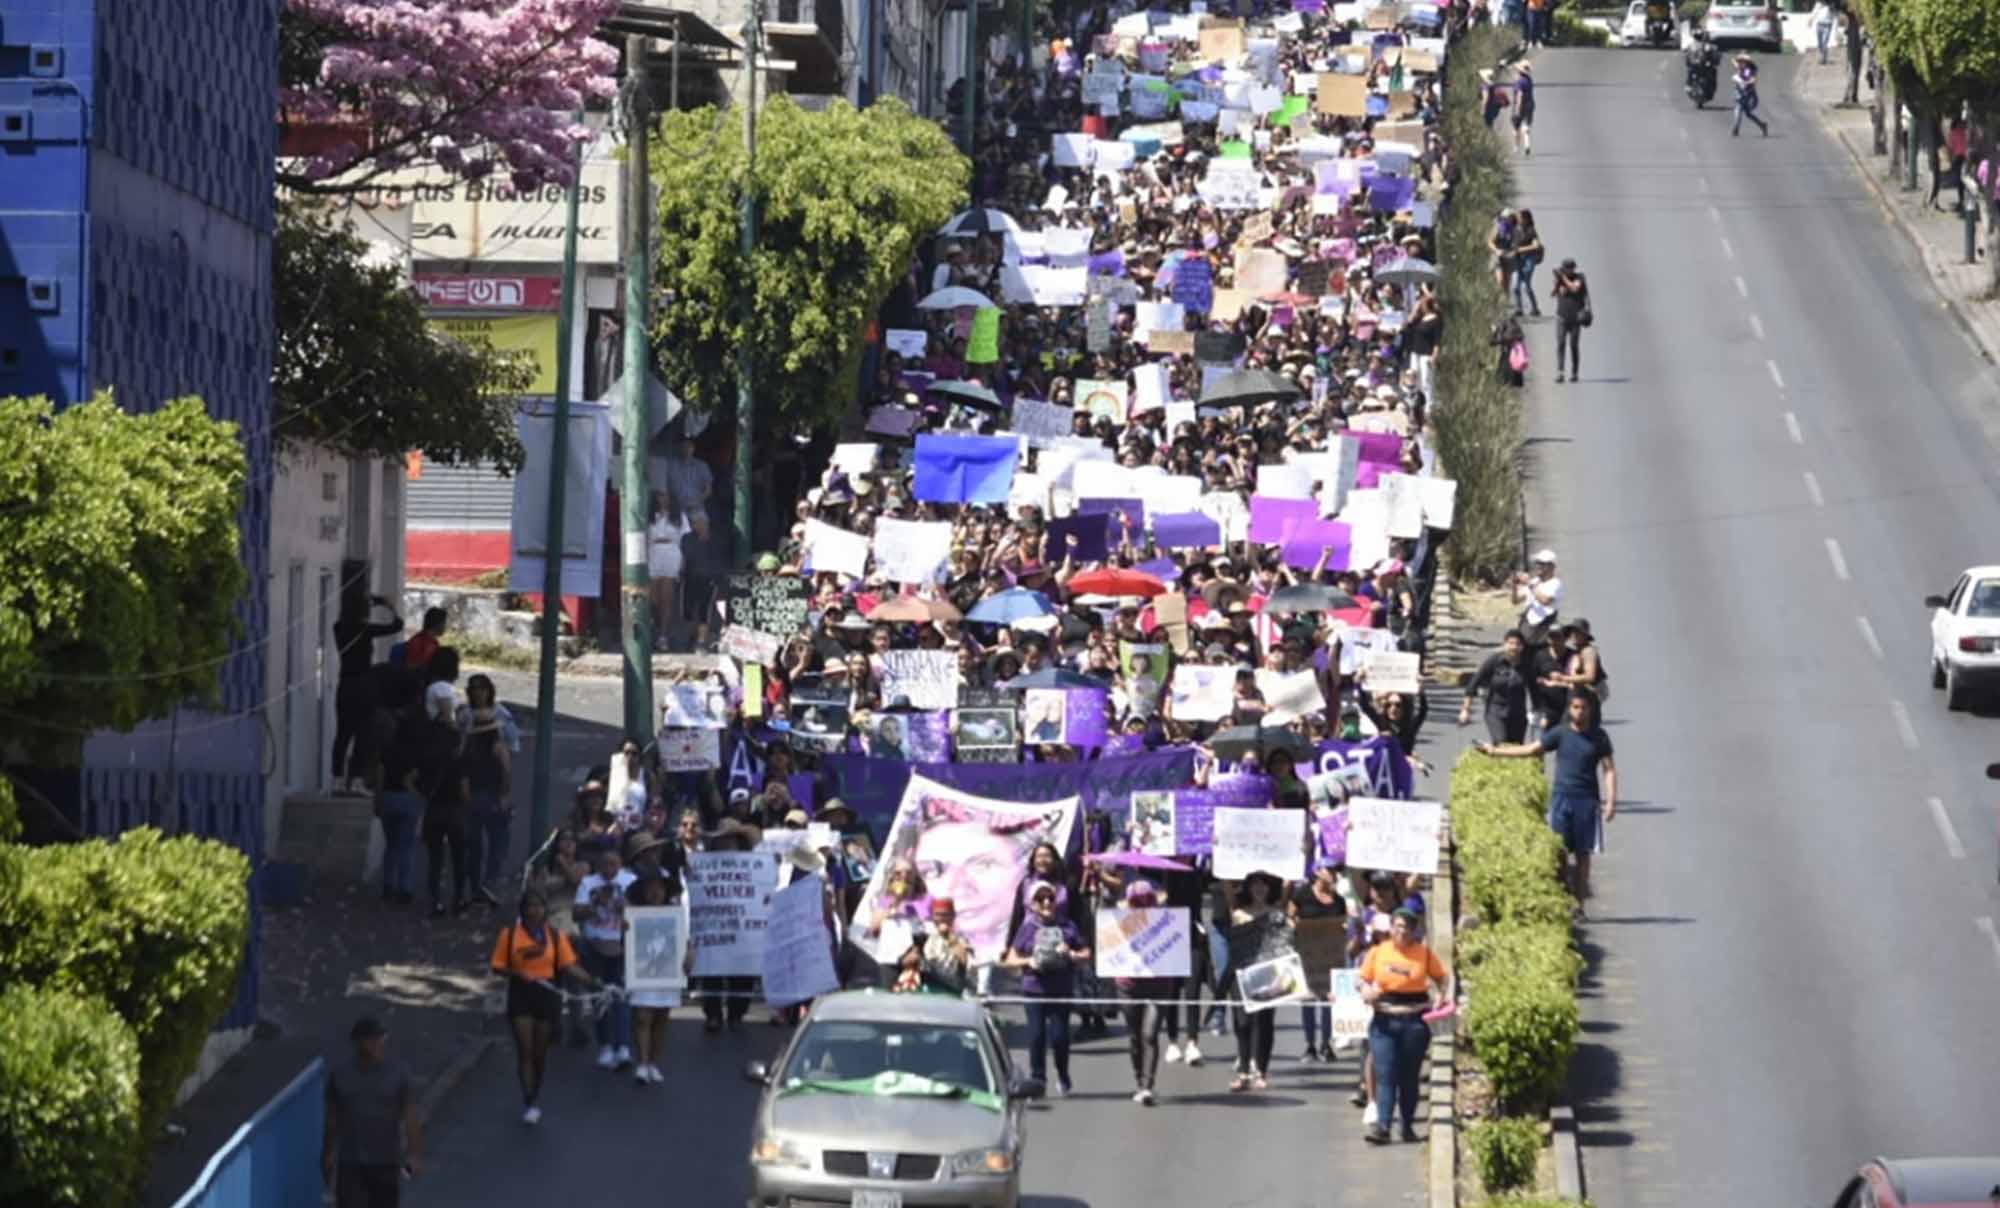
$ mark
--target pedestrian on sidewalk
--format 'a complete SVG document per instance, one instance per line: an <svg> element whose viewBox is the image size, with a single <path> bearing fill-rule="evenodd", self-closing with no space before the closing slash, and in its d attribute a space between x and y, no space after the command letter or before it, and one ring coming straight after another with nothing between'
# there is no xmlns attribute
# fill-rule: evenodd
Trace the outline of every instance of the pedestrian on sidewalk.
<svg viewBox="0 0 2000 1208"><path fill-rule="evenodd" d="M1595 321L1587 281L1573 258L1566 258L1555 272L1552 290L1556 300L1557 318L1557 384L1565 380L1564 369L1567 364L1570 381L1580 381L1580 331Z"/></svg>
<svg viewBox="0 0 2000 1208"><path fill-rule="evenodd" d="M421 1169L421 1132L411 1080L406 1067L386 1057L386 1031L377 1019L365 1016L354 1023L349 1034L355 1050L351 1061L332 1070L326 1081L322 1171L339 1208L398 1208L403 1177L416 1177Z"/></svg>
<svg viewBox="0 0 2000 1208"><path fill-rule="evenodd" d="M1841 103L1845 105L1859 105L1858 92L1863 71L1864 51L1864 39L1862 23L1857 3L1852 0L1848 0L1843 9L1844 35L1848 72L1848 79Z"/></svg>
<svg viewBox="0 0 2000 1208"><path fill-rule="evenodd" d="M1533 573L1517 572L1512 581L1512 601L1522 606L1518 627L1527 646L1537 646L1560 615L1563 582L1557 574L1557 558L1553 549L1543 548L1532 557Z"/></svg>
<svg viewBox="0 0 2000 1208"><path fill-rule="evenodd" d="M1836 15L1834 7L1829 0L1815 0L1811 13L1810 20L1815 32L1820 65L1828 65L1829 60L1828 51L1835 25Z"/></svg>
<svg viewBox="0 0 2000 1208"><path fill-rule="evenodd" d="M1565 722L1546 731L1539 741L1501 745L1482 743L1476 748L1486 755L1504 758L1538 757L1552 751L1556 756L1548 817L1550 828L1561 837L1573 864L1571 884L1581 919L1589 893L1589 873L1592 856L1603 849L1603 827L1616 815L1617 781L1611 740L1601 727L1601 707L1594 690L1572 686ZM1600 769L1603 785L1601 800L1599 788Z"/></svg>
<svg viewBox="0 0 2000 1208"><path fill-rule="evenodd" d="M1532 127L1535 111L1535 95L1531 64L1523 62L1516 69L1512 123L1515 149L1525 156L1532 156Z"/></svg>
<svg viewBox="0 0 2000 1208"><path fill-rule="evenodd" d="M472 894L489 905L500 904L494 890L509 843L513 814L511 803L511 759L493 703L493 686L488 678L479 674L468 682L468 698L474 703L461 761L463 789L470 803L466 858L472 877Z"/></svg>
<svg viewBox="0 0 2000 1208"><path fill-rule="evenodd" d="M1392 913L1389 939L1372 947L1361 964L1362 999L1374 1008L1368 1036L1379 1087L1376 1119L1366 1128L1365 1139L1374 1145L1388 1142L1391 1118L1401 1115L1400 1139L1409 1143L1419 1139L1414 1127L1422 1066L1432 1034L1422 1016L1431 1008L1433 988L1439 1001L1449 1001L1449 971L1440 959L1418 938L1419 916L1409 907L1400 907Z"/></svg>
<svg viewBox="0 0 2000 1208"><path fill-rule="evenodd" d="M557 983L564 974L600 990L603 986L582 967L569 937L549 920L548 900L539 889L529 889L521 895L516 921L506 926L498 937L489 964L494 973L509 979L505 1012L515 1041L518 1078L523 1100L523 1123L534 1126L543 1117L538 1102L545 1073L548 1048L562 1015L564 996Z"/></svg>
<svg viewBox="0 0 2000 1208"><path fill-rule="evenodd" d="M1524 303L1529 314L1540 318L1539 304L1534 292L1533 283L1534 273L1546 255L1532 211L1524 208L1517 215L1515 257L1516 271L1511 284L1515 316L1523 315Z"/></svg>
<svg viewBox="0 0 2000 1208"><path fill-rule="evenodd" d="M1759 102L1757 87L1758 70L1754 61L1747 53L1739 53L1735 59L1735 72L1733 78L1735 93L1735 117L1732 127L1732 138L1739 135L1742 122L1747 118L1758 127L1766 138L1770 132L1768 124L1756 114Z"/></svg>
<svg viewBox="0 0 2000 1208"><path fill-rule="evenodd" d="M1962 212L1966 205L1966 192L1965 179L1969 146L1969 127L1962 113L1953 117L1944 133L1943 144L1949 162L1940 173L1934 158L1931 188L1927 203L1940 209L1946 209L1937 204L1938 194L1947 181L1956 187L1958 198L1954 211Z"/></svg>

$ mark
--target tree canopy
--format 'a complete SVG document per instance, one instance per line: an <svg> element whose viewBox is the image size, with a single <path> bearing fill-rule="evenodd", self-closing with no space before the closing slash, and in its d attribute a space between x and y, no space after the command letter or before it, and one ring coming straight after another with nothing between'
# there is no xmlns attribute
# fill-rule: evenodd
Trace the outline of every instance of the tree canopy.
<svg viewBox="0 0 2000 1208"><path fill-rule="evenodd" d="M2000 0L1866 0L1865 14L1880 57L1904 86L1915 85L1932 101L1950 108L1966 101L1988 113L2000 111Z"/></svg>
<svg viewBox="0 0 2000 1208"><path fill-rule="evenodd" d="M574 174L574 148L591 134L567 116L615 93L616 52L592 37L603 20L618 9L618 0L287 0L280 21L280 123L291 128L312 127L314 151L279 168L279 183L298 192L343 193L361 190L383 174L404 167L434 165L471 180L502 171L523 191L551 181L568 184Z"/></svg>
<svg viewBox="0 0 2000 1208"><path fill-rule="evenodd" d="M131 728L193 697L212 699L237 626L232 611L247 582L239 554L237 518L244 491L246 459L234 424L210 418L199 399L180 399L146 415L127 414L105 395L58 413L45 399L0 398L0 577L0 727L31 756L74 751L86 731Z"/></svg>
<svg viewBox="0 0 2000 1208"><path fill-rule="evenodd" d="M836 421L853 396L852 364L868 322L906 271L915 244L944 224L964 199L970 166L939 129L891 98L859 111L838 100L821 111L807 111L779 94L758 115L755 193L759 204L756 249L747 262L739 246L738 205L746 173L741 131L719 132L723 117L710 108L664 114L652 167L660 198L654 287L662 299L653 325L665 378L691 406L715 411L733 405L735 351L746 338L754 349L760 422L788 432ZM754 290L754 314L745 322L745 290Z"/></svg>
<svg viewBox="0 0 2000 1208"><path fill-rule="evenodd" d="M523 457L515 426L515 398L533 382L534 369L482 344L464 343L427 328L422 304L397 267L366 262L367 245L339 221L299 201L281 202L272 250L276 334L273 371L275 437L283 444L317 443L359 457L399 457L413 448L441 465L483 461L511 471Z"/></svg>

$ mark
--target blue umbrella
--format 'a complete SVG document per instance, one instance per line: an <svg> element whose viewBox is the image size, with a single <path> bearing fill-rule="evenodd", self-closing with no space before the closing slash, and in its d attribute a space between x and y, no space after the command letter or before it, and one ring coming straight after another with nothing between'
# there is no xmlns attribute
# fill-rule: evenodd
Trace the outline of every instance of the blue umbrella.
<svg viewBox="0 0 2000 1208"><path fill-rule="evenodd" d="M1043 593L1030 589L1015 587L981 600L966 614L966 621L1000 625L1010 625L1020 620L1053 615L1059 610Z"/></svg>

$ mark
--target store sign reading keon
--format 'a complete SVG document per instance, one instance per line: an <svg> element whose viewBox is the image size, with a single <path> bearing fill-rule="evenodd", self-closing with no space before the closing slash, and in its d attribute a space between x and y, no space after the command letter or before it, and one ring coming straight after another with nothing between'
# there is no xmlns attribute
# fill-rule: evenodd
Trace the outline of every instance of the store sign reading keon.
<svg viewBox="0 0 2000 1208"><path fill-rule="evenodd" d="M428 307L528 311L546 311L559 309L560 283L556 277L502 276L459 274L424 274L413 278L413 287Z"/></svg>

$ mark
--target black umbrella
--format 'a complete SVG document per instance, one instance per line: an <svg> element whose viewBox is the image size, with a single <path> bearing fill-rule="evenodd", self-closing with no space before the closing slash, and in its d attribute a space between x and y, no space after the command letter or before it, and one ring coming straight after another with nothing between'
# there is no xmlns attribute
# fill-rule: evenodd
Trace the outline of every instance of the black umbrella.
<svg viewBox="0 0 2000 1208"><path fill-rule="evenodd" d="M1110 691L1106 681L1055 667L1046 667L1041 670L1017 678L1009 682L1008 688L1015 690L1044 689L1088 689L1104 692Z"/></svg>
<svg viewBox="0 0 2000 1208"><path fill-rule="evenodd" d="M1272 400L1298 397L1303 393L1297 384L1284 376L1267 370L1247 369L1232 371L1217 378L1203 391L1198 403L1210 406L1251 406Z"/></svg>
<svg viewBox="0 0 2000 1208"><path fill-rule="evenodd" d="M1287 728L1244 725L1220 729L1207 741L1217 760L1230 763L1241 762L1245 756L1253 753L1263 755L1282 750L1290 752L1296 760L1310 760L1314 753L1311 743L1304 737Z"/></svg>
<svg viewBox="0 0 2000 1208"><path fill-rule="evenodd" d="M976 382L954 380L934 383L927 388L928 393L948 397L965 405L995 412L1005 411L1005 406L992 390Z"/></svg>
<svg viewBox="0 0 2000 1208"><path fill-rule="evenodd" d="M1356 607L1357 602L1350 594L1317 582L1287 585L1271 595L1265 605L1265 611L1276 613L1293 613L1324 612Z"/></svg>

